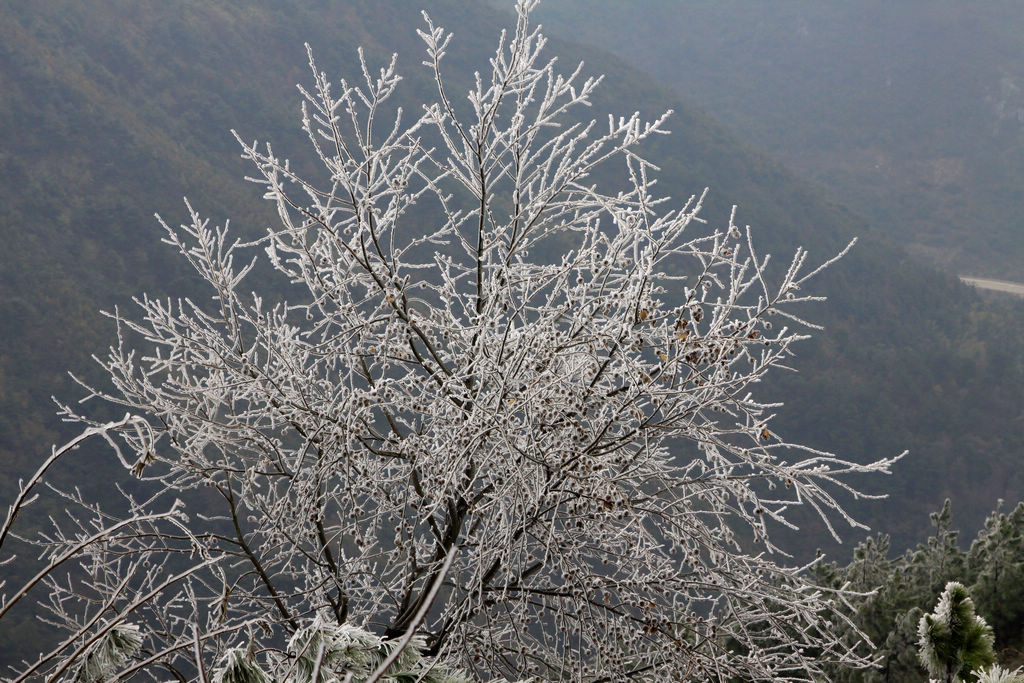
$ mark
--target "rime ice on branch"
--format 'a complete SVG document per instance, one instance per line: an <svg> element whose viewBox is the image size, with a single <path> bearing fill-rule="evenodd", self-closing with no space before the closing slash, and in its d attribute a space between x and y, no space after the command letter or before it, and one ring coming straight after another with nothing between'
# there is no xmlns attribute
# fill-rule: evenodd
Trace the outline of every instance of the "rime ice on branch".
<svg viewBox="0 0 1024 683"><path fill-rule="evenodd" d="M399 81L395 61L374 73L360 55L361 78L331 83L310 58L313 86L303 90L303 127L322 168L316 178L302 177L268 145L240 142L281 222L257 243L244 243L197 215L166 236L213 289L211 302L141 300L133 317L117 316L118 344L102 362L113 383L90 394L145 416L156 441L151 451L132 431L119 436L141 454L138 476L172 493L208 486L220 501L219 517L193 517L195 555L217 562L153 599L168 606L159 629L146 634L148 652L174 648L165 659L218 658L247 638L262 644L265 667L284 666L280 646L315 615L336 624L352 623L388 639L419 628L426 652L478 676L567 680L812 680L827 660L865 666L865 659L829 633L841 595L818 588L800 569L781 566L769 533L794 505L810 505L825 521L855 524L832 496L851 472L887 472L895 457L863 466L787 442L772 429L772 405L751 391L813 326L799 318L808 280L826 266L808 267L802 250L771 280L747 230L733 222L712 230L699 215L704 194L679 203L654 194L654 165L639 154L640 143L667 132L668 114L649 122L635 115L584 124L574 118L601 80L559 72L527 18L535 2L521 0L515 30L502 35L487 72L478 74L466 100L450 93L442 68L451 36L425 16L426 65L436 77L436 100L413 115L389 107ZM256 250L288 283L257 295L244 287ZM414 620L449 553L455 558L422 625ZM606 168L620 168L624 182L603 191L595 179Z"/></svg>

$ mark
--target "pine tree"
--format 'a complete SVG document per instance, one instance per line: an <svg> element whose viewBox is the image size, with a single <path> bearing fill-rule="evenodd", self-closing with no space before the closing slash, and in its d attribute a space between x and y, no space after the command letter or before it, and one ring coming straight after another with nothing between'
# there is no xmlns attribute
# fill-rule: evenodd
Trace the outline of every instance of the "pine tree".
<svg viewBox="0 0 1024 683"><path fill-rule="evenodd" d="M848 613L851 621L873 644L878 668L858 670L838 666L829 671L829 680L835 683L916 683L921 680L920 662L916 645L919 641L918 626L923 614L934 606L935 597L951 580L967 586L977 611L992 628L1001 648L1011 652L1021 649L1021 631L1024 619L1024 504L1020 504L1009 514L993 511L966 554L959 546L959 533L953 526L952 506L947 499L941 511L930 514L935 533L924 542L894 558L890 558L890 541L883 535L867 539L854 549L852 561L845 567L832 563L816 565L815 572L820 585L831 588L843 586L862 595L851 600ZM837 624L836 629L845 639L855 639L857 631L846 633L844 624Z"/></svg>
<svg viewBox="0 0 1024 683"><path fill-rule="evenodd" d="M946 683L977 680L976 670L995 663L993 632L984 619L975 614L974 604L965 587L959 582L951 581L946 586L933 613L923 615L918 626L920 659L930 675Z"/></svg>
<svg viewBox="0 0 1024 683"><path fill-rule="evenodd" d="M984 528L972 544L966 558L968 584L979 612L985 616L999 638L1000 646L1020 649L1024 643L1024 503L1020 503L1008 514L995 511L987 519Z"/></svg>
<svg viewBox="0 0 1024 683"><path fill-rule="evenodd" d="M1005 669L995 664L991 668L978 672L978 683L1024 683L1024 671L1019 667L1013 670Z"/></svg>

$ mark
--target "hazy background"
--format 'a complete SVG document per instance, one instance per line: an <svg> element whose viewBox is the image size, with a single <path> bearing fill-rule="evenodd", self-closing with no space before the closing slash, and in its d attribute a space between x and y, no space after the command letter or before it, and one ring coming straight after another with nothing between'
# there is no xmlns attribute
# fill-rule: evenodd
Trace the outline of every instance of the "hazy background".
<svg viewBox="0 0 1024 683"><path fill-rule="evenodd" d="M915 254L958 273L1024 281L1024 6L1017 2L946 0L819 2L812 0L652 0L630 3L607 0L549 0L538 14L553 31L621 54L729 127L734 133L826 187L830 194L865 216Z"/></svg>

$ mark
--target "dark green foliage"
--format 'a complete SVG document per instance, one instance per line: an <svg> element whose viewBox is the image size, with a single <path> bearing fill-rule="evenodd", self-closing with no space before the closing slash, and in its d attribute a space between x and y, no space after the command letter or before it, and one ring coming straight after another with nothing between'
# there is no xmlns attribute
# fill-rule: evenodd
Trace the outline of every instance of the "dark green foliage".
<svg viewBox="0 0 1024 683"><path fill-rule="evenodd" d="M966 577L976 604L996 633L999 642L1012 645L1018 649L1024 649L1024 504L1020 504L1009 514L993 514L987 520L984 528L972 544L966 559Z"/></svg>
<svg viewBox="0 0 1024 683"><path fill-rule="evenodd" d="M965 586L952 580L946 586L933 613L923 615L919 623L919 635L920 659L932 676L949 683L978 680L973 672L995 663L992 628L975 614L974 605Z"/></svg>
<svg viewBox="0 0 1024 683"><path fill-rule="evenodd" d="M815 568L821 585L836 587L848 582L853 590L871 593L854 604L850 614L855 625L867 634L876 647L879 666L878 671L858 672L836 669L833 680L837 682L917 682L923 677L917 652L919 622L923 614L933 608L938 597L950 582L958 582L968 587L978 613L993 627L996 648L1005 662L1013 663L1024 645L1021 628L1024 617L1024 542L1024 503L1020 503L1010 514L993 512L967 552L961 550L958 532L953 529L951 506L947 500L942 510L931 515L934 533L926 542L892 559L889 537L879 536L865 541L855 548L852 561L845 567L825 563Z"/></svg>

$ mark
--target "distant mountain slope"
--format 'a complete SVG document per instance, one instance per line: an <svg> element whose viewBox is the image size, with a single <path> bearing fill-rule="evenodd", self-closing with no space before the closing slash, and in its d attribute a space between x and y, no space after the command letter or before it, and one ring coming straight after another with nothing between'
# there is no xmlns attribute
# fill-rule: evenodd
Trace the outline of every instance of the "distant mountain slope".
<svg viewBox="0 0 1024 683"><path fill-rule="evenodd" d="M256 188L241 181L246 171L228 130L273 141L278 152L301 159L307 150L297 127L296 82L308 82L303 41L313 44L320 68L337 75L356 75L355 46L363 44L372 63L399 51L408 107L415 109L431 88L420 65L419 4L408 0L285 2L270 1L121 0L85 4L73 0L0 1L0 237L4 245L0 294L0 495L9 495L17 479L61 437L48 396L76 397L63 371L90 372L89 356L112 342L112 327L95 313L147 290L158 295L195 293L194 283L168 246L160 244L153 211L175 222L185 216L180 197L187 194L200 211L255 236L273 219ZM726 220L730 203L741 204L740 219L755 226L758 245L782 258L800 244L824 261L856 234L865 238L852 255L822 277L819 288L833 300L808 314L828 328L800 349L799 374L775 377L763 395L788 402L781 415L791 438L862 460L911 449L914 454L891 479L871 482L863 487L895 494L886 504L855 504L858 517L903 539L916 538L944 497L953 496L964 524L978 523L999 498L1024 498L1024 475L1017 464L1024 449L1024 411L1020 399L1024 351L1021 307L983 302L969 287L910 260L902 249L875 236L864 221L770 159L746 149L721 127L618 59L554 40L548 50L567 66L585 57L588 72L608 75L590 115L675 109L672 137L661 139L650 155L663 167L659 188L678 197L713 188L705 217L714 223ZM431 14L457 34L446 65L456 81L466 82L488 53L506 15L479 4L440 0L430 3ZM74 475L87 487L110 479L94 476L107 465L84 452ZM808 553L823 537L814 526L802 539Z"/></svg>
<svg viewBox="0 0 1024 683"><path fill-rule="evenodd" d="M1016 2L964 2L960 0L817 2L806 0L664 0L631 4L604 0L549 0L539 10L546 27L623 55L734 129L741 137L818 181L914 252L963 274L1024 281L1024 16L1024 6Z"/></svg>

